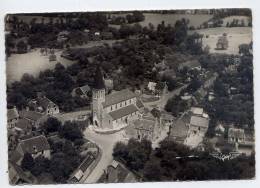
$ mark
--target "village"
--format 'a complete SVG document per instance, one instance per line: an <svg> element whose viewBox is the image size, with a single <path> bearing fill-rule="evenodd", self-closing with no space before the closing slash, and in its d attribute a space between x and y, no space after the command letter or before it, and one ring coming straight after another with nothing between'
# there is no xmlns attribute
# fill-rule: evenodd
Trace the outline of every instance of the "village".
<svg viewBox="0 0 260 188"><path fill-rule="evenodd" d="M167 36L173 30L169 26L165 26L163 22L157 26L156 32L150 27L147 31L136 26L131 30L130 26L121 26L120 37L115 37L116 33L115 28L108 30L89 29L68 31L63 29L55 33L55 40L44 46L33 40L37 35L39 25L44 24L44 17L39 24L35 18L30 23L33 37L30 42L26 35L19 37L27 31L26 23L16 21L14 17L8 20L7 35L15 35L16 44L8 46L7 55L17 54L26 55L34 53L52 67L32 76L27 72L20 77L20 82L13 77L13 83L7 81L7 100L8 104L7 115L9 170L10 184L86 183L112 183L153 181L156 175L143 172L148 167L143 163L136 168L132 163L136 160L145 161L143 157L125 150L129 147L139 147L138 144L146 144L145 149L150 149L148 158L157 159L151 155L162 149L163 144L172 143L177 144L176 154L170 155L173 161L188 157L188 161L199 156L197 152L206 153L215 160L223 153L227 160L242 157L246 160L254 155L254 121L251 109L253 102L251 94L252 81L251 74L252 40L235 47L236 54L224 53L230 48L228 31L221 33L214 41L215 48L212 53L210 46L203 43L208 37L198 33L178 37L188 37L179 42L177 37L173 40L181 46L185 43L186 47L176 50L168 42L174 39ZM122 16L111 16L110 14L99 22L106 20L112 25L118 22L125 22ZM128 23L146 19L137 11L128 17ZM218 28L219 19L207 22L207 28ZM183 147L188 155L178 154L177 146ZM188 11L184 14L215 14L211 12L196 12ZM179 29L185 29L186 21L181 20ZM233 27L239 27L237 21L232 21ZM155 40L157 44L151 43L150 39ZM68 23L73 23L73 19L68 19ZM63 64L62 60L66 59L67 65ZM249 84L245 89L242 84ZM54 22L51 17L51 28ZM242 112L246 108L250 112ZM177 21L174 29L178 28ZM60 24L64 21L60 17ZM79 27L75 23L72 27ZM155 35L162 35L156 39ZM182 178L176 175L177 180Z"/></svg>

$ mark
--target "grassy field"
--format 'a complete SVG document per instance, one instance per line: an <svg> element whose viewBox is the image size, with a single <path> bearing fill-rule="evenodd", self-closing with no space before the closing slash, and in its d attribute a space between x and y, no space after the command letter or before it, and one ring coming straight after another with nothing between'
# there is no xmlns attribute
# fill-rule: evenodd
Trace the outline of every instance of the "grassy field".
<svg viewBox="0 0 260 188"><path fill-rule="evenodd" d="M208 44L210 48L210 53L219 53L234 54L238 54L239 50L238 48L240 44L247 43L247 44L251 42L252 40L252 28L250 27L237 27L229 28L223 27L219 27L217 28L211 28L198 30L190 32L190 33L197 32L204 35L202 42L203 42L203 47L207 46ZM227 33L227 38L229 42L229 46L228 49L224 50L216 50L216 45L219 35L220 37L223 33Z"/></svg>
<svg viewBox="0 0 260 188"><path fill-rule="evenodd" d="M55 66L57 62L58 62L62 63L65 67L70 65L74 63L75 62L60 57L62 51L56 51L55 53L57 57L57 61L55 61L49 62L49 56L44 56L40 54L40 50L38 49L25 54L13 54L7 59L6 68L7 80L7 84L9 84L15 81L19 81L23 75L24 73L28 73L34 76L38 76L39 72L48 69L53 69Z"/></svg>
<svg viewBox="0 0 260 188"><path fill-rule="evenodd" d="M199 15L181 14L169 14L151 13L144 13L145 19L144 21L138 23L142 26L148 26L151 22L155 27L163 21L164 21L167 26L169 24L173 26L177 20L179 20L183 18L188 19L189 19L189 26L194 26L195 28L199 26L203 23L207 21L212 18L212 15L207 15L203 14ZM121 26L117 25L109 25L116 28L118 28ZM125 16L125 14L118 14L121 16Z"/></svg>

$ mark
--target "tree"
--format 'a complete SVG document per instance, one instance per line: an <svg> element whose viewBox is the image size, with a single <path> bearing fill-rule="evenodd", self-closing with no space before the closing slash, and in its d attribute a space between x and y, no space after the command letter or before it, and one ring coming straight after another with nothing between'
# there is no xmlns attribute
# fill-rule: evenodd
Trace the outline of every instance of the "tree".
<svg viewBox="0 0 260 188"><path fill-rule="evenodd" d="M74 140L79 139L83 138L83 134L82 133L78 127L77 123L75 122L66 121L61 129L60 133L59 131L60 136L65 138L71 141L76 141Z"/></svg>
<svg viewBox="0 0 260 188"><path fill-rule="evenodd" d="M239 54L244 55L248 55L249 53L250 46L247 44L243 44L239 45Z"/></svg>
<svg viewBox="0 0 260 188"><path fill-rule="evenodd" d="M157 161L150 161L146 163L143 171L145 181L160 181L162 177L162 170L160 166L160 163Z"/></svg>
<svg viewBox="0 0 260 188"><path fill-rule="evenodd" d="M45 121L42 127L43 132L46 134L48 134L54 132L59 131L61 127L61 123L57 118L53 117L50 117L46 120L48 121Z"/></svg>
<svg viewBox="0 0 260 188"><path fill-rule="evenodd" d="M43 173L46 172L48 172L50 167L50 160L42 156L39 156L35 158L35 163L32 169L32 174L36 176L38 176Z"/></svg>
<svg viewBox="0 0 260 188"><path fill-rule="evenodd" d="M32 158L31 154L27 153L25 153L23 158L21 162L21 165L22 169L31 171L33 168L35 163L33 158Z"/></svg>
<svg viewBox="0 0 260 188"><path fill-rule="evenodd" d="M17 52L20 53L27 53L27 48L28 48L26 43L22 40L18 42L16 46L17 48Z"/></svg>

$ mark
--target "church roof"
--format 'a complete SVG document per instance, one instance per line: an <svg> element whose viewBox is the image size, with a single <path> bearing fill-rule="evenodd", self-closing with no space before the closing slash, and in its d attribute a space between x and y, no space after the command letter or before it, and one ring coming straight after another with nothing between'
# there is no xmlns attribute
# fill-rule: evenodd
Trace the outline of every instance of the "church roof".
<svg viewBox="0 0 260 188"><path fill-rule="evenodd" d="M139 110L137 108L136 106L132 104L133 105L131 105L121 108L118 110L110 112L109 115L113 118L111 119L116 120L128 115L133 113Z"/></svg>
<svg viewBox="0 0 260 188"><path fill-rule="evenodd" d="M104 89L105 87L105 85L102 72L101 73L101 68L98 66L96 70L95 76L94 79L94 87L92 88L97 89Z"/></svg>
<svg viewBox="0 0 260 188"><path fill-rule="evenodd" d="M136 97L136 94L131 91L128 89L123 89L125 90L118 91L110 94L105 97L105 102L103 104L104 107L110 106L114 104L116 104L129 99Z"/></svg>

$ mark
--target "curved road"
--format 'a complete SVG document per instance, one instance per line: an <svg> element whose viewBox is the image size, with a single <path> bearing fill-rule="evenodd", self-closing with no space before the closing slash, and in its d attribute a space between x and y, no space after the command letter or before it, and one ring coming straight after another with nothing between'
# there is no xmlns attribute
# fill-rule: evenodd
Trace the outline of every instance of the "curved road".
<svg viewBox="0 0 260 188"><path fill-rule="evenodd" d="M95 143L99 146L102 151L102 154L100 160L97 164L96 166L90 174L84 179L79 182L82 183L96 183L103 173L104 171L107 167L113 160L113 155L112 157L113 149L113 148L116 142L121 141L125 140L124 139L122 135L122 131L117 132L113 134L98 134L96 133L92 130L88 128L87 128L85 132L84 133L85 138Z"/></svg>

